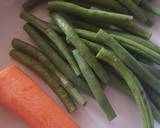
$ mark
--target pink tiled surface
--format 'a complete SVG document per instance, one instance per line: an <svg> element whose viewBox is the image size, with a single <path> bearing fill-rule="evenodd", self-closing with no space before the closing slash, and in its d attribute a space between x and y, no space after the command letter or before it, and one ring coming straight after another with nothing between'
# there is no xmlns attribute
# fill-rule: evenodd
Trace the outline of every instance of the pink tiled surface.
<svg viewBox="0 0 160 128"><path fill-rule="evenodd" d="M117 90L111 87L108 87L106 91L106 95L107 95L116 112L118 113L118 117L114 120L112 122L108 122L108 121L103 113L95 102L95 101L90 98L86 96L88 103L86 107L84 108L79 108L79 110L71 115L75 121L79 124L81 128L142 128L141 119L138 112L137 108L134 102L129 98L125 95L121 93ZM48 93L50 97L57 101L63 109L64 109L62 105L55 95L53 93L42 80L41 80L34 74L16 62L11 58L10 58L8 53L11 48L11 41L13 37L18 37L26 41L31 42L32 42L30 39L23 30L22 27L24 23L19 17L19 13L21 9L21 5L23 2L23 0L0 0L1 4L0 5L0 69L2 69L7 66L15 64L16 65L17 65L24 70L28 74ZM29 128L29 126L13 113L0 106L0 128ZM156 18L155 25L150 29L153 33L153 35L152 40L158 44L159 46L160 44L160 18ZM43 6L42 6L40 11L36 11L35 13L39 16L43 18L46 18L47 12ZM155 128L160 128L160 126L156 121L155 124ZM156 0L158 1L156 2L160 4L160 0Z"/></svg>

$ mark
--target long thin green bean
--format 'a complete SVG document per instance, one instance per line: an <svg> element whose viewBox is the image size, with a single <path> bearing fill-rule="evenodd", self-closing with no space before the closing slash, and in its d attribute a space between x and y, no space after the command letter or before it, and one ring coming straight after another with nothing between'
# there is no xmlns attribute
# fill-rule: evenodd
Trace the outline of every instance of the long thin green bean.
<svg viewBox="0 0 160 128"><path fill-rule="evenodd" d="M113 109L105 95L101 86L100 82L99 82L91 68L89 66L84 59L83 59L78 50L73 50L73 54L79 66L82 73L90 88L96 100L100 106L107 116L109 120L113 120L116 116L116 115Z"/></svg>
<svg viewBox="0 0 160 128"><path fill-rule="evenodd" d="M42 51L51 61L56 66L60 72L62 72L72 83L73 81L73 84L78 86L80 88L85 91L87 90L87 94L88 92L91 96L92 94L88 86L83 80L76 76L72 69L70 67L56 52L47 44L46 43L46 42L38 32L35 28L28 24L25 24L24 26L24 30L29 34L31 38L35 41L36 45L38 45Z"/></svg>
<svg viewBox="0 0 160 128"><path fill-rule="evenodd" d="M121 26L117 26L119 27L123 30L124 30L132 34L134 34L142 37L148 39L151 37L152 33L147 30L146 29L139 26L134 23L132 24L125 26L127 27ZM91 22L97 25L97 26L104 29L108 29L108 24L107 26L105 22L97 22L93 21ZM148 19L148 26L150 22L151 23L150 21L152 20L150 19ZM93 8L96 10L102 10L100 9L99 9L95 8L97 9ZM90 21L89 22L90 24Z"/></svg>
<svg viewBox="0 0 160 128"><path fill-rule="evenodd" d="M84 8L75 4L69 3L69 2L53 1L48 3L48 7L50 11L63 11L63 12L72 14L82 18L87 18L91 20L102 21L108 23L114 24L117 25L121 25L119 26L123 25L123 26L132 24L133 18L134 17L126 15L115 13L109 12L98 10Z"/></svg>
<svg viewBox="0 0 160 128"><path fill-rule="evenodd" d="M120 74L126 82L132 93L134 97L140 111L142 118L144 126L144 128L152 128L154 127L153 124L152 116L150 107L144 91L139 81L133 73L122 63L120 59L113 54L113 53L106 49L102 48L97 55L97 58L101 59L106 62L113 66L116 70L116 71L120 73Z"/></svg>
<svg viewBox="0 0 160 128"><path fill-rule="evenodd" d="M19 51L14 49L14 50L11 51L10 54L12 57L26 66L36 73L45 81L46 81L51 88L57 95L65 106L69 112L73 112L76 111L76 107L66 91L59 85L57 83L49 74L46 69L42 66L42 64L37 61L33 58L29 56L28 56L23 53Z"/></svg>
<svg viewBox="0 0 160 128"><path fill-rule="evenodd" d="M117 56L131 69L132 69L137 76L143 81L151 87L158 93L160 94L160 81L156 78L147 70L142 66L141 66L135 58L124 48L112 37L109 34L102 30L101 30L97 33L96 38L99 43L102 43L112 49Z"/></svg>
<svg viewBox="0 0 160 128"><path fill-rule="evenodd" d="M134 41L147 47L148 48L149 48L156 52L160 54L160 47L155 44L152 42L148 40L146 40L140 37L125 33L115 32L106 31L109 32L107 33L118 35L123 37Z"/></svg>
<svg viewBox="0 0 160 128"><path fill-rule="evenodd" d="M66 20L60 15L58 14L54 14L53 17L58 25L62 30L75 48L79 51L82 57L84 57L85 60L94 71L97 76L98 76L100 80L106 84L107 84L109 79L107 74L104 70L102 66L98 61L94 55L87 46L83 42L76 33Z"/></svg>
<svg viewBox="0 0 160 128"><path fill-rule="evenodd" d="M138 53L141 54L147 58L148 58L154 62L158 64L160 64L160 54L146 47L144 46L146 45L142 45L136 42L129 39L125 38L124 37L112 34L110 35L115 39L120 42L121 45L127 48L128 48L129 45L129 50L131 47L131 50L134 46L134 50Z"/></svg>
<svg viewBox="0 0 160 128"><path fill-rule="evenodd" d="M124 83L126 82L116 77L113 73L109 72L110 79L111 77L110 83L119 90L127 95L131 98L133 98L133 96L126 83ZM159 112L160 109L157 108L153 102L149 99L149 103L151 107L152 113L155 119L159 122L160 122L160 110Z"/></svg>
<svg viewBox="0 0 160 128"><path fill-rule="evenodd" d="M53 79L57 81L57 83L58 83L63 87L64 87L67 92L82 106L84 106L86 103L86 101L83 96L82 97L78 91L68 79L61 73L60 73L50 60L38 49L27 43L19 39L13 39L12 43L12 47L26 54L27 55L34 57L35 59L42 63L44 67L50 71L50 73Z"/></svg>
<svg viewBox="0 0 160 128"><path fill-rule="evenodd" d="M102 0L85 0L83 1L90 3L88 4L93 4L101 6L105 8L110 9L117 12L126 13L129 11L119 3L117 1L113 0L106 0L108 1L104 0L106 1Z"/></svg>

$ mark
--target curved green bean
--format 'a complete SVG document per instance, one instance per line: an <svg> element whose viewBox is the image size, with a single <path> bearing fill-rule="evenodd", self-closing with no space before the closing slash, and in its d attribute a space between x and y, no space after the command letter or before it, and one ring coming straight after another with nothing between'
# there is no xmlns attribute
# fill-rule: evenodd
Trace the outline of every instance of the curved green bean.
<svg viewBox="0 0 160 128"><path fill-rule="evenodd" d="M135 99L141 114L144 126L144 128L152 128L154 127L153 124L152 116L150 107L144 91L139 81L133 73L122 63L120 59L113 54L113 53L106 49L102 48L99 52L96 57L108 63L113 66L116 70L116 71L120 73L120 74L126 82L132 93Z"/></svg>
<svg viewBox="0 0 160 128"><path fill-rule="evenodd" d="M109 12L97 10L84 8L75 4L67 2L55 1L53 1L48 3L48 7L50 11L63 11L63 12L72 14L78 16L82 18L87 18L91 20L102 21L108 23L114 24L117 25L121 25L119 26L123 25L123 26L132 24L133 18L134 17L126 15L115 13Z"/></svg>
<svg viewBox="0 0 160 128"><path fill-rule="evenodd" d="M76 111L76 107L72 100L71 99L66 91L59 85L57 83L50 75L46 69L42 66L42 64L37 61L33 58L29 56L28 56L23 53L19 51L14 49L14 50L11 51L10 54L12 57L26 66L36 73L45 81L46 81L51 88L57 95L61 100L62 102L66 107L69 112L73 112Z"/></svg>
<svg viewBox="0 0 160 128"><path fill-rule="evenodd" d="M82 73L90 88L90 91L91 89L93 95L100 106L107 116L109 120L113 120L116 116L116 115L113 109L105 95L102 88L100 83L96 77L94 73L87 63L86 62L82 57L78 51L79 50L73 50L73 54L79 66Z"/></svg>

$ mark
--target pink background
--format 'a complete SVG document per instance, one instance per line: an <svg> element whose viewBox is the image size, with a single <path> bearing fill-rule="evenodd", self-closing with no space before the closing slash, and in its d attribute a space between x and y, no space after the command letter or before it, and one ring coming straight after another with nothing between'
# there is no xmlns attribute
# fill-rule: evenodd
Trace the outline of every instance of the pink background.
<svg viewBox="0 0 160 128"><path fill-rule="evenodd" d="M86 96L88 103L86 107L84 108L80 108L79 106L79 110L71 115L75 121L79 124L81 128L142 128L141 119L139 115L139 113L135 104L132 100L125 95L121 93L117 90L109 86L105 92L118 115L116 119L115 118L112 122L108 122L108 121L103 113L95 102L95 101L90 98ZM13 64L17 65L22 69L28 74L48 93L50 97L58 102L62 108L63 109L64 109L62 105L55 95L54 94L47 86L47 85L34 74L18 63L13 60L8 54L11 49L11 40L15 37L17 37L26 41L31 42L33 42L31 40L23 30L22 27L25 22L19 18L19 14L21 9L21 5L23 2L23 0L1 0L0 9L0 69L2 69L8 66ZM0 128L29 128L29 126L13 113L9 111L2 107L0 107ZM152 40L158 44L158 42L160 46L160 18L156 18L155 25L150 29L153 33L153 35ZM39 16L46 19L47 11L43 5L40 10L33 13L35 13ZM155 122L155 128L160 128L159 124ZM160 1L156 3L160 3Z"/></svg>

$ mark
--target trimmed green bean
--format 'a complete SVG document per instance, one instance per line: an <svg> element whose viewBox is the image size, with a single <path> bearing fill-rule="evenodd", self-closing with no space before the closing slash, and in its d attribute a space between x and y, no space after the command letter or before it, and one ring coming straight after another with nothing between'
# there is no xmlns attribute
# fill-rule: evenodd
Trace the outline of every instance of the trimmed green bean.
<svg viewBox="0 0 160 128"><path fill-rule="evenodd" d="M142 66L141 66L135 58L124 48L113 38L107 33L105 31L101 30L96 34L96 36L97 42L102 43L112 49L117 56L131 69L133 70L131 71L135 71L134 72L140 79L146 83L158 93L160 94L160 81L156 78L147 70Z"/></svg>
<svg viewBox="0 0 160 128"><path fill-rule="evenodd" d="M107 84L109 79L107 74L104 70L102 66L98 61L94 55L87 46L83 42L76 33L66 20L60 15L58 14L54 14L54 17L53 17L58 25L62 30L75 48L79 51L82 57L84 57L85 60L94 71L97 76L98 76L100 80L106 84Z"/></svg>
<svg viewBox="0 0 160 128"><path fill-rule="evenodd" d="M128 31L128 32L142 37L148 39L151 37L152 33L148 31L144 28L140 27L133 23L133 24L128 25L125 27L119 26L123 31L123 29L127 31ZM98 27L108 29L108 24L107 26L105 22L95 22L91 21L98 26ZM150 18L148 21L148 24L151 23L153 22L149 22L152 20ZM96 10L100 10L96 8L97 9L93 8ZM89 22L90 24L90 21Z"/></svg>
<svg viewBox="0 0 160 128"><path fill-rule="evenodd" d="M89 86L91 91L95 98L98 103L107 116L109 120L113 120L116 116L116 115L113 109L105 95L102 88L101 89L101 85L100 82L99 82L91 68L89 66L84 59L83 59L78 50L73 50L73 54L78 64L83 75Z"/></svg>
<svg viewBox="0 0 160 128"><path fill-rule="evenodd" d="M140 54L141 54L152 61L158 64L160 64L160 54L159 54L156 52L146 47L144 46L146 45L142 45L136 42L129 39L125 38L124 37L112 34L111 35L112 37L118 41L119 41L121 45L125 47L133 50Z"/></svg>
<svg viewBox="0 0 160 128"><path fill-rule="evenodd" d="M120 74L126 82L132 93L137 104L141 114L144 126L144 128L152 128L154 127L153 124L152 116L149 104L144 91L139 81L133 73L124 65L118 57L117 57L111 52L110 51L103 48L102 48L97 55L97 59L98 58L108 63L114 67ZM122 54L121 55L122 57Z"/></svg>
<svg viewBox="0 0 160 128"><path fill-rule="evenodd" d="M115 32L106 31L109 32L107 33L118 35L123 37L134 41L147 47L148 48L149 48L156 52L160 54L160 47L155 44L152 42L148 40L146 40L140 37L125 33Z"/></svg>
<svg viewBox="0 0 160 128"><path fill-rule="evenodd" d="M123 25L124 26L132 24L133 18L134 17L126 15L115 13L109 12L97 10L84 8L75 4L69 3L69 2L53 1L54 2L49 2L48 5L50 11L64 11L62 12L73 14L77 16L82 18L86 18L91 20L102 21L108 23L114 24L117 25L121 25L119 26Z"/></svg>
<svg viewBox="0 0 160 128"><path fill-rule="evenodd" d="M14 50L11 51L10 54L12 57L26 66L36 73L45 81L46 81L51 88L57 95L65 106L69 112L73 112L76 111L76 107L72 100L71 99L66 91L59 85L57 83L50 75L46 69L42 66L42 64L37 61L33 58L29 56L28 56L23 53L19 51L14 49Z"/></svg>
<svg viewBox="0 0 160 128"><path fill-rule="evenodd" d="M126 13L129 11L119 3L117 1L113 0L106 0L108 1L104 0L106 1L102 0L85 0L83 1L90 3L88 4L93 4L101 6L105 8L110 9L117 12Z"/></svg>
<svg viewBox="0 0 160 128"><path fill-rule="evenodd" d="M62 72L72 83L73 81L73 84L78 86L80 88L85 91L86 89L88 94L89 93L91 96L92 94L87 84L81 79L75 75L75 74L68 64L47 44L46 43L46 42L38 32L35 28L28 24L25 24L24 26L24 30L29 34L31 38L35 41L36 45L38 45L42 51L51 61L56 66L60 72Z"/></svg>
<svg viewBox="0 0 160 128"><path fill-rule="evenodd" d="M126 83L124 83L126 82L116 77L113 73L109 72L109 75L111 79L110 81L112 85L122 92L126 94L130 97L133 98L133 96ZM149 100L149 103L151 107L152 113L155 119L159 122L160 122L160 111L159 110L151 100Z"/></svg>
<svg viewBox="0 0 160 128"><path fill-rule="evenodd" d="M57 82L58 83L63 87L64 87L67 92L82 106L84 106L86 103L85 99L80 94L78 91L73 85L63 74L59 72L55 66L50 61L40 50L25 42L18 39L13 39L12 43L12 47L20 51L25 53L25 54L33 57L40 62L41 62L46 69L52 73L50 73L53 79L54 78Z"/></svg>

